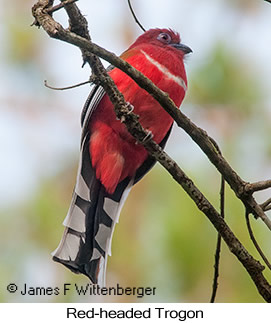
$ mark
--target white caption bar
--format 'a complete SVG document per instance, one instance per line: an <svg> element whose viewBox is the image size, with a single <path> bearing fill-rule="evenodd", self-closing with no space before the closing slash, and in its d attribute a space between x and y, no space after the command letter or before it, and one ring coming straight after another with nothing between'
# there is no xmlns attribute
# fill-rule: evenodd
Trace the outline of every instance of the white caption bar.
<svg viewBox="0 0 271 323"><path fill-rule="evenodd" d="M14 322L42 323L55 322L59 323L64 322L117 322L179 322L195 322L210 323L247 322L245 323L266 322L270 320L270 305L266 304L204 304L198 303L194 304L190 303L153 303L149 304L127 303L87 303L61 303L57 304L25 303L0 304L0 317L2 322Z"/></svg>

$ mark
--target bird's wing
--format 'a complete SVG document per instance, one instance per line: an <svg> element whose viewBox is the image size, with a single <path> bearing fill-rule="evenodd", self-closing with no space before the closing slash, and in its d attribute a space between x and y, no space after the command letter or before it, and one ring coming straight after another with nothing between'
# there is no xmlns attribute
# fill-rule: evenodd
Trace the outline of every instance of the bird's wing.
<svg viewBox="0 0 271 323"><path fill-rule="evenodd" d="M101 100L106 93L102 86L95 85L92 89L84 105L81 115L81 119L82 135L81 134L82 142L88 131L88 127L90 119L93 113L99 104Z"/></svg>

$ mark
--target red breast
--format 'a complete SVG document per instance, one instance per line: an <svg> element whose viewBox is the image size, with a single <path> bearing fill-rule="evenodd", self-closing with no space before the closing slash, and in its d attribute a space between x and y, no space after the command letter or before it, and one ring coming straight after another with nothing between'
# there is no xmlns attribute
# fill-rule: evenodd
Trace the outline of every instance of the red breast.
<svg viewBox="0 0 271 323"><path fill-rule="evenodd" d="M92 163L96 170L96 174L109 192L113 192L119 182L128 176L133 176L138 168L146 159L148 155L144 147L136 144L135 140L127 131L125 125L121 124L116 118L114 110L108 96L104 96L98 107L94 112L90 124L90 130L92 134L90 141L90 151L92 158ZM170 30L164 29L154 29L145 33L137 39L121 57L128 62L156 84L162 90L167 92L176 105L180 106L186 92L187 82L183 61L183 57L188 48L180 43L179 35ZM124 94L125 100L134 106L134 112L140 116L139 121L145 129L151 131L154 139L157 143L161 142L167 133L173 121L169 115L157 102L152 96L142 89L128 76L120 70L115 68L110 73L119 90ZM187 49L180 50L179 46Z"/></svg>

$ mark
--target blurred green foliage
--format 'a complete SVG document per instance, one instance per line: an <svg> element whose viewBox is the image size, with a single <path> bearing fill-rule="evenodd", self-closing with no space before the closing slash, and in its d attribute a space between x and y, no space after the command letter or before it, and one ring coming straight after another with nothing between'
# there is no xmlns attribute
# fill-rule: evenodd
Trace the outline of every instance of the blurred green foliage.
<svg viewBox="0 0 271 323"><path fill-rule="evenodd" d="M39 34L35 32L35 29L30 27L33 21L30 9L34 2L30 0L26 0L24 1L16 1L16 4L10 2L5 4L5 15L3 15L2 28L4 31L5 42L2 49L4 53L6 63L13 65L15 64L23 66L26 64L32 64L39 60L39 57L42 53L42 39Z"/></svg>
<svg viewBox="0 0 271 323"><path fill-rule="evenodd" d="M252 111L257 105L258 109L261 106L262 96L258 79L255 75L251 66L251 62L247 61L239 56L228 48L222 43L217 43L208 56L207 60L198 68L190 78L190 98L192 102L206 107L215 109L220 108L236 110L243 115L247 115L247 113Z"/></svg>

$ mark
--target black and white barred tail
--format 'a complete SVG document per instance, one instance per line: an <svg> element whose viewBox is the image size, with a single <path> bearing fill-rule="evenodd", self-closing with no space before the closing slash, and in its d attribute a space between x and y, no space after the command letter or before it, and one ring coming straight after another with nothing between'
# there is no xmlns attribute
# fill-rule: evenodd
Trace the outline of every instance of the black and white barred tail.
<svg viewBox="0 0 271 323"><path fill-rule="evenodd" d="M99 181L96 179L94 171L91 166L91 162L89 154L88 135L82 145L81 159L79 166L76 185L69 211L64 221L65 231L62 239L58 247L53 254L53 259L63 264L76 273L82 273L89 277L94 284L105 285L105 276L107 256L111 254L111 245L112 237L115 225L118 221L121 208L128 194L133 183L133 180L128 178L119 184L113 195L109 195Z"/></svg>

